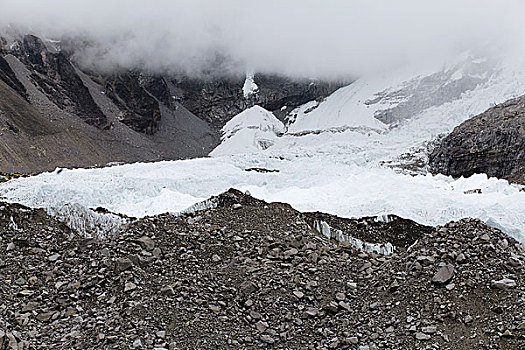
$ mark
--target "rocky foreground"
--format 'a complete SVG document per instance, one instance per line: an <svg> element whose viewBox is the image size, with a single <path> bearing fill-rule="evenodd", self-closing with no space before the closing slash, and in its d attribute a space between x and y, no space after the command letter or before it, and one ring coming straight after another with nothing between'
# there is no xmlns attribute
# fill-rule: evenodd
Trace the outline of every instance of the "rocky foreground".
<svg viewBox="0 0 525 350"><path fill-rule="evenodd" d="M467 219L432 228L394 217L384 220L344 220L317 213L303 214L284 204L262 202L233 189L211 201L217 207L179 216L165 215L142 219L122 228L118 234L106 239L86 239L41 211L3 203L0 212L0 349L296 349L525 349L525 248L517 242L477 220ZM330 240L315 230L319 222L366 242L376 243L395 242L394 253L386 256L358 251L349 243Z"/></svg>

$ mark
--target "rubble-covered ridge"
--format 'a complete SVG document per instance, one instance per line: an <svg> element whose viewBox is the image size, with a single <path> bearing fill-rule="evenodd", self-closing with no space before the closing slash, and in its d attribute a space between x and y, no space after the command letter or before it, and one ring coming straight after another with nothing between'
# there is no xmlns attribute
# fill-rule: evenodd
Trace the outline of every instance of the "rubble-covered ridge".
<svg viewBox="0 0 525 350"><path fill-rule="evenodd" d="M11 204L0 204L0 349L162 349L521 349L525 347L525 249L519 243L478 220L466 219L435 228L404 225L411 230L411 245L394 250L392 255L367 254L319 234L312 226L312 219L324 221L348 234L352 224L341 219L301 213L282 203L267 203L233 190L212 199L206 209L177 216L166 214L142 219L121 228L115 235L104 240L82 238L42 211ZM399 220L366 220L387 226ZM372 240L363 228L358 239ZM373 234L381 234L377 225Z"/></svg>

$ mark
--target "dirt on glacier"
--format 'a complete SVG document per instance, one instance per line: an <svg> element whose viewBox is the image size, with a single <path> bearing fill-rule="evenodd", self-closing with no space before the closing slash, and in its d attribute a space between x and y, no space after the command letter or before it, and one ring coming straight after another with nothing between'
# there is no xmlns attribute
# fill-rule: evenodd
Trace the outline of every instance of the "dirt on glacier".
<svg viewBox="0 0 525 350"><path fill-rule="evenodd" d="M41 210L5 203L0 206L0 349L400 349L525 349L525 251L523 245L478 220L466 219L433 228L395 217L383 222L371 219L348 220L317 213L301 213L283 203L266 203L234 189L210 200L214 207L177 216L167 214L141 219L122 227L118 233L105 239L83 237ZM317 232L315 222L323 221L349 235L371 243L395 242L394 254L387 256L357 250L348 243L331 240Z"/></svg>

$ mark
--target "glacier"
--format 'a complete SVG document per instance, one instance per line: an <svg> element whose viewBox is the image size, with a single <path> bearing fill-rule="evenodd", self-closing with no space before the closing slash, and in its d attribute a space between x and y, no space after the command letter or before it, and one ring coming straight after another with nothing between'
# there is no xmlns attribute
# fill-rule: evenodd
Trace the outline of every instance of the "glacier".
<svg viewBox="0 0 525 350"><path fill-rule="evenodd" d="M349 218L394 214L427 225L439 225L466 217L478 218L525 243L525 194L520 186L481 174L466 178L455 179L441 175L434 176L427 173L425 166L426 153L434 140L469 118L484 111L495 104L525 94L525 71L520 64L487 60L466 55L458 61L434 71L412 71L362 78L321 101L314 101L295 110L284 124L267 111L257 106L233 118L223 129L222 143L207 158L121 165L97 169L65 169L10 181L0 185L0 194L4 200L42 208L62 208L68 203L90 208L100 207L132 217L142 217L166 212L178 213L232 187L268 201L285 202L302 211L318 211ZM279 170L271 173L248 172L248 168L262 168Z"/></svg>
<svg viewBox="0 0 525 350"><path fill-rule="evenodd" d="M209 156L218 156L225 155L249 153L260 150L263 150L273 146L278 136L285 132L285 125L280 121L270 112L261 107L256 105L240 113L227 122L221 130L222 134L221 140L221 144L214 149Z"/></svg>

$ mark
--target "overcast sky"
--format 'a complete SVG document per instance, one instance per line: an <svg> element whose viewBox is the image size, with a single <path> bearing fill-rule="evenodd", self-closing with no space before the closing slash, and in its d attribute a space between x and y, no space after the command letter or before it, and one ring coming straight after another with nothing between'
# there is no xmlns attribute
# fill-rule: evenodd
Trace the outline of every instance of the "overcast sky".
<svg viewBox="0 0 525 350"><path fill-rule="evenodd" d="M518 55L523 52L525 1L511 0L216 0L151 0L145 1L123 0L2 0L0 11L0 26L11 24L50 38L59 39L64 36L86 36L94 40L95 45L82 55L85 62L108 66L115 64L130 68L138 67L156 70L183 70L191 72L199 71L216 61L218 57L226 58L233 70L248 70L283 73L309 77L352 76L384 72L405 65L440 63L450 60L466 50L479 52L490 46L497 45L499 51L509 55Z"/></svg>

